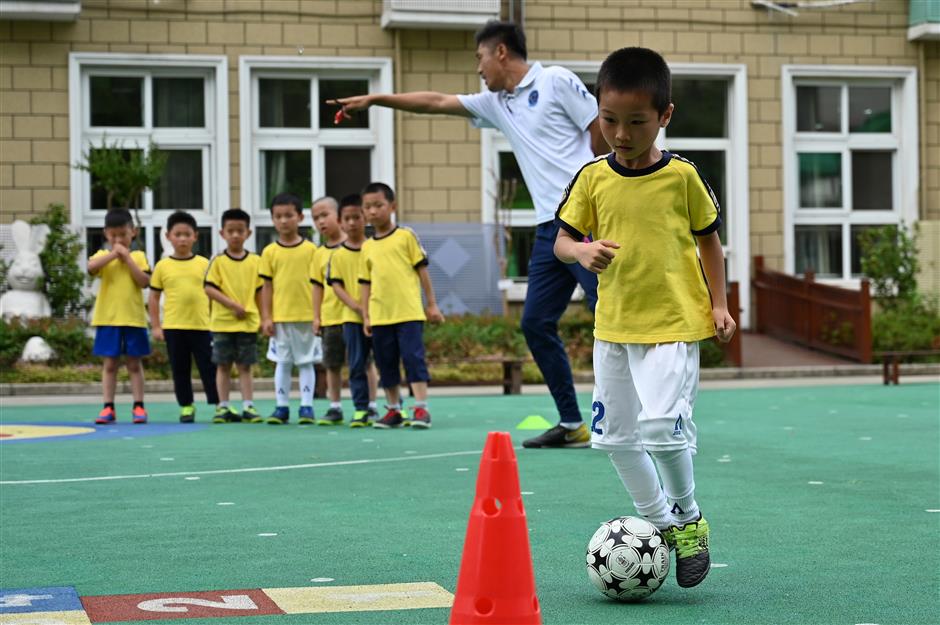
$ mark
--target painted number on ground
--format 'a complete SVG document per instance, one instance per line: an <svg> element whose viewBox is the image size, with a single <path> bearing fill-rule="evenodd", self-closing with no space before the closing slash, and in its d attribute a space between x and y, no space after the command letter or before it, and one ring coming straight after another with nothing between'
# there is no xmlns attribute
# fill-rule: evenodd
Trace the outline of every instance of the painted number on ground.
<svg viewBox="0 0 940 625"><path fill-rule="evenodd" d="M143 611L170 613L188 612L190 608L185 606L196 606L229 610L258 610L257 606L248 595L223 595L220 601L213 601L204 599L181 597L173 597L143 601L136 606Z"/></svg>

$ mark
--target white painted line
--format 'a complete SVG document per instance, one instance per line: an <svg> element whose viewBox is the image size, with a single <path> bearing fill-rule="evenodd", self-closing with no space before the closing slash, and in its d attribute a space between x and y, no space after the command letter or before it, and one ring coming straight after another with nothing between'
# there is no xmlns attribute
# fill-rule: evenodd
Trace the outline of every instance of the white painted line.
<svg viewBox="0 0 940 625"><path fill-rule="evenodd" d="M718 462L723 463L729 463L732 461L731 458L720 458L719 457Z"/></svg>
<svg viewBox="0 0 940 625"><path fill-rule="evenodd" d="M323 583L335 581L335 579L334 578L326 577L316 577L318 578L314 578L310 579L310 582L319 583Z"/></svg>
<svg viewBox="0 0 940 625"><path fill-rule="evenodd" d="M897 413L897 418L907 418L910 416L907 414L903 413L899 413L898 415Z"/></svg>
<svg viewBox="0 0 940 625"><path fill-rule="evenodd" d="M783 426L783 430L787 431L791 431L795 429L793 426Z"/></svg>
<svg viewBox="0 0 940 625"><path fill-rule="evenodd" d="M368 438L362 439L362 442L365 443L370 443L374 442L374 439Z"/></svg>
<svg viewBox="0 0 940 625"><path fill-rule="evenodd" d="M220 506L232 506L236 504L233 502L218 502L217 505Z"/></svg>
<svg viewBox="0 0 940 625"><path fill-rule="evenodd" d="M724 424L727 422L724 420L716 420L715 423L718 424Z"/></svg>
<svg viewBox="0 0 940 625"><path fill-rule="evenodd" d="M535 493L532 491L521 491L521 495L532 495Z"/></svg>
<svg viewBox="0 0 940 625"><path fill-rule="evenodd" d="M329 435L334 435L332 436L338 435L338 433L334 431L332 431L327 434Z"/></svg>
<svg viewBox="0 0 940 625"><path fill-rule="evenodd" d="M260 533L256 535L260 537L274 537L278 535L277 533Z"/></svg>
<svg viewBox="0 0 940 625"><path fill-rule="evenodd" d="M460 468L455 468L456 472L468 472L469 470L469 468L462 467Z"/></svg>
<svg viewBox="0 0 940 625"><path fill-rule="evenodd" d="M825 483L821 481L820 481L808 481L808 484L811 485L821 485Z"/></svg>
<svg viewBox="0 0 940 625"><path fill-rule="evenodd" d="M132 436L125 436L121 438L124 440L133 440L136 438Z"/></svg>
<svg viewBox="0 0 940 625"><path fill-rule="evenodd" d="M160 461L164 461L169 462L176 460L175 459L171 457L162 457L161 456Z"/></svg>
<svg viewBox="0 0 940 625"><path fill-rule="evenodd" d="M727 568L729 564L721 563L711 563L709 568Z"/></svg>
<svg viewBox="0 0 940 625"><path fill-rule="evenodd" d="M829 414L837 414L838 412L838 410L834 409L828 410Z"/></svg>
<svg viewBox="0 0 940 625"><path fill-rule="evenodd" d="M927 509L926 512L931 513L940 513L940 509Z"/></svg>
<svg viewBox="0 0 940 625"><path fill-rule="evenodd" d="M417 451L411 450L407 450L404 452L406 455L410 455L417 454Z"/></svg>
<svg viewBox="0 0 940 625"><path fill-rule="evenodd" d="M254 467L197 471L187 471L145 474L114 475L74 478L26 480L6 480L0 481L0 485L57 484L63 483L86 482L173 477L179 477L189 475L211 475L268 472L359 465L364 465L465 456L482 454L480 449L473 450L398 457L365 459L278 466ZM522 447L514 447L518 452ZM469 471L464 467L463 471Z"/></svg>
<svg viewBox="0 0 940 625"><path fill-rule="evenodd" d="M148 449L154 448L153 447L153 445L142 445L141 448Z"/></svg>
<svg viewBox="0 0 940 625"><path fill-rule="evenodd" d="M858 438L860 439L858 440L865 441L870 441L874 439L870 436L863 436Z"/></svg>
<svg viewBox="0 0 940 625"><path fill-rule="evenodd" d="M188 476L184 478L185 480L190 481L200 480L201 478L197 476Z"/></svg>

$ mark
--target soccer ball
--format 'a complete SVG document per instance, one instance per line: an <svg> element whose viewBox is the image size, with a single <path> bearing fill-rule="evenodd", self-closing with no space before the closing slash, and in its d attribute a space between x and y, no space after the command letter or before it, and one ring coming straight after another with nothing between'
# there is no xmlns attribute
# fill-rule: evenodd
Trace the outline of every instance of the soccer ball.
<svg viewBox="0 0 940 625"><path fill-rule="evenodd" d="M591 538L587 547L586 558L588 578L597 589L608 597L622 601L637 601L645 598L657 590L668 575L670 563L668 546L661 532L647 521L636 517L627 516L613 519L602 524Z"/></svg>

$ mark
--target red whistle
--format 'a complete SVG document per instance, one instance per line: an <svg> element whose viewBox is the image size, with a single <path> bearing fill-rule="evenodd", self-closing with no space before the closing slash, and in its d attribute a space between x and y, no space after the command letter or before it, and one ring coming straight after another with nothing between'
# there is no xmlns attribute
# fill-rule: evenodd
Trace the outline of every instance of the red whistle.
<svg viewBox="0 0 940 625"><path fill-rule="evenodd" d="M346 112L344 108L340 108L336 113L334 117L334 125L338 125L344 120L352 119L350 115Z"/></svg>

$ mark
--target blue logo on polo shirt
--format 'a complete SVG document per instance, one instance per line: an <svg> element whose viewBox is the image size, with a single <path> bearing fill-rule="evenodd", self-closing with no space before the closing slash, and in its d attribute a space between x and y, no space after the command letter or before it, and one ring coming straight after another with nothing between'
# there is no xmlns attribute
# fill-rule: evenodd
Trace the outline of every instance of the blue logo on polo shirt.
<svg viewBox="0 0 940 625"><path fill-rule="evenodd" d="M538 102L539 94L538 90L533 90L530 94L528 98L528 103L530 107L534 107Z"/></svg>

